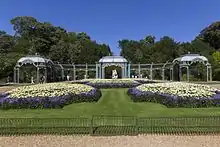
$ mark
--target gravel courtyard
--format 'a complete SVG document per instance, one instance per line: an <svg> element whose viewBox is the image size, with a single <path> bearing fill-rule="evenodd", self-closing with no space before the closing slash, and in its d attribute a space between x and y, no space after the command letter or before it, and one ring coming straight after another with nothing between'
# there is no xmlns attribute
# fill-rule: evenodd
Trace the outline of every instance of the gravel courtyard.
<svg viewBox="0 0 220 147"><path fill-rule="evenodd" d="M144 136L125 136L103 137L80 136L31 136L9 137L0 137L0 146L3 147L219 147L220 137L220 136L173 136L159 135L161 136L155 135L148 135Z"/></svg>

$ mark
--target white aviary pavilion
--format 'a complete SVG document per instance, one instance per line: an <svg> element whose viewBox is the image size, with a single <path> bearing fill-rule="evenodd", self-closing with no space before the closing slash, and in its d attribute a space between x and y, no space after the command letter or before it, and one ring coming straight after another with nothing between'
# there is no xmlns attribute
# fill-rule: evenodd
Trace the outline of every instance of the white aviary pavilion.
<svg viewBox="0 0 220 147"><path fill-rule="evenodd" d="M45 78L46 81L47 77L47 67L49 67L54 64L53 63L51 60L44 58L38 55L33 55L35 56L28 56L20 58L17 62L17 63L14 68L14 81L15 83L19 83L20 75L20 69L21 67L26 65L29 64L34 66L35 68L36 66L36 79L37 83L38 83L40 79L39 75L40 75L39 71L42 70L43 70L43 71Z"/></svg>
<svg viewBox="0 0 220 147"><path fill-rule="evenodd" d="M206 71L207 81L212 81L212 71L211 64L209 63L207 58L198 54L193 54L187 53L189 54L184 55L181 57L177 58L173 60L173 67L176 64L180 65L179 66L179 78L181 82L182 74L182 68L186 68L187 70L187 81L189 81L190 71L190 66L194 63L201 63L205 65L206 67ZM173 74L173 69L172 72Z"/></svg>
<svg viewBox="0 0 220 147"><path fill-rule="evenodd" d="M120 77L125 78L129 78L130 76L130 65L129 63L124 57L120 56L106 56L102 58L101 58L97 64L96 65L96 78L104 79L105 77L105 68L111 66L116 66L121 67L121 72L122 76Z"/></svg>

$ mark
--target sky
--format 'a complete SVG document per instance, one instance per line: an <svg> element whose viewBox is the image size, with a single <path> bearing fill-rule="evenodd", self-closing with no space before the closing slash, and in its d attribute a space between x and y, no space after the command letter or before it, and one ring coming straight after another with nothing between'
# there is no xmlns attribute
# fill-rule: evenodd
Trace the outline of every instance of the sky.
<svg viewBox="0 0 220 147"><path fill-rule="evenodd" d="M220 21L220 0L1 0L0 5L0 30L3 30L13 35L13 29L10 20L17 16L33 16L39 21L43 22L44 21L49 22L56 26L60 26L64 28L68 31L79 32L86 32L94 40L100 43L105 43L109 45L115 54L119 54L118 41L122 39L130 39L139 40L148 35L155 35L158 41L162 36L169 36L178 41L184 42L193 40L199 33L203 29L215 21Z"/></svg>

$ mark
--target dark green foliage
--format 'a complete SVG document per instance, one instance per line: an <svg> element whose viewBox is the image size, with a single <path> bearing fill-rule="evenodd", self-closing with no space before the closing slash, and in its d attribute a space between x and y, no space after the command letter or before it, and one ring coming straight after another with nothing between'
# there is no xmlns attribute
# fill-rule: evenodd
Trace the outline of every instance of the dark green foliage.
<svg viewBox="0 0 220 147"><path fill-rule="evenodd" d="M197 38L209 44L214 48L217 50L220 49L220 21L216 21L218 22L215 22L208 26L206 28L202 30Z"/></svg>

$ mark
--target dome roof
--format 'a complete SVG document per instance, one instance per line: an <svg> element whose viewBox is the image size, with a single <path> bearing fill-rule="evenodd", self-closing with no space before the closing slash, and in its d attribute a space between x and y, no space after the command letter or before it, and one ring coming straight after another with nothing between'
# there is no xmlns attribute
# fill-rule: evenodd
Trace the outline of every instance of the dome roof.
<svg viewBox="0 0 220 147"><path fill-rule="evenodd" d="M199 61L206 62L209 60L207 58L198 54L187 54L183 56L175 59L174 58L173 62L187 62L191 61L194 62Z"/></svg>
<svg viewBox="0 0 220 147"><path fill-rule="evenodd" d="M106 56L102 58L99 60L99 63L127 63L128 62L124 57L120 56Z"/></svg>
<svg viewBox="0 0 220 147"><path fill-rule="evenodd" d="M37 55L33 56L28 56L20 58L17 62L17 63L22 64L31 63L29 64L38 63L44 63L53 62L50 60Z"/></svg>

